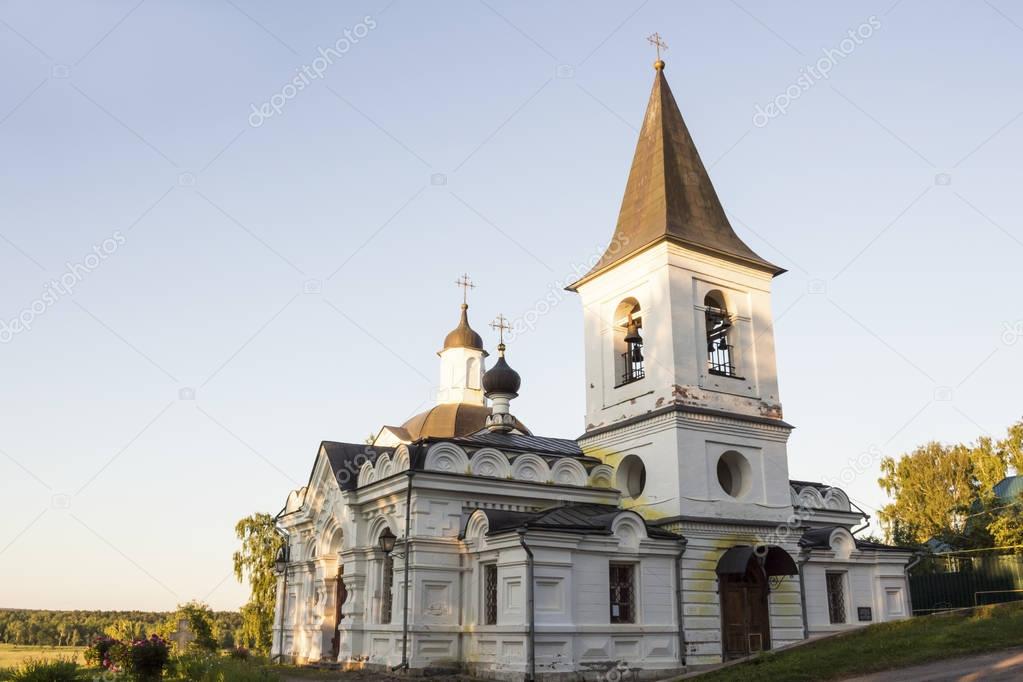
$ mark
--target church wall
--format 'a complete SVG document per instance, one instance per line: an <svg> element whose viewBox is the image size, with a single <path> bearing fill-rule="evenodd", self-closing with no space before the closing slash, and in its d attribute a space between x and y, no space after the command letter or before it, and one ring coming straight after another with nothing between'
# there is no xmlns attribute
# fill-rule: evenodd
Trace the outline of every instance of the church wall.
<svg viewBox="0 0 1023 682"><path fill-rule="evenodd" d="M818 635L852 629L873 623L909 618L908 583L903 567L911 556L908 552L855 552L849 559L843 560L830 551L815 550L804 569L807 598L807 618L810 635ZM841 624L831 623L825 575L830 572L842 574L843 578L846 622ZM858 615L859 607L870 607L872 619L860 622Z"/></svg>
<svg viewBox="0 0 1023 682"><path fill-rule="evenodd" d="M557 488L490 481L469 481L458 477L424 476L414 479L412 513L414 534L410 558L413 573L410 589L410 663L414 669L463 663L477 674L495 678L521 679L526 665L528 615L525 554L515 534L471 546L457 537L463 512L483 503L505 508L549 506ZM535 557L536 666L541 674L571 673L583 666L595 669L594 676L620 661L634 667L667 670L677 669L677 627L673 619L673 562L679 546L673 540L645 541L638 547L623 550L616 538L530 532L527 537ZM394 611L391 625L380 624L377 609L383 588L380 583L382 557L372 545L341 550L350 596L342 626L342 658L350 666L392 666L400 662L403 560L397 559L394 566ZM635 625L610 625L608 613L608 562L636 561L640 618ZM376 497L367 486L367 495L360 492L354 517L359 519L357 536L368 544L377 532L372 518L385 509L389 518L403 519L403 490L393 488ZM498 625L482 625L482 562L495 561L498 568ZM582 489L574 494L602 500L608 491ZM467 497L465 487L473 488L475 494ZM401 539L403 528L400 521L396 533ZM400 539L396 551L403 551Z"/></svg>
<svg viewBox="0 0 1023 682"><path fill-rule="evenodd" d="M686 536L689 541L682 559L683 621L689 666L704 666L722 662L722 628L720 599L716 569L720 557L728 549L736 545L759 543L764 532L771 528L697 521L670 524L669 528ZM768 610L771 627L772 650L803 640L802 611L798 575L784 578L769 595ZM799 553L795 544L779 543L794 558Z"/></svg>
<svg viewBox="0 0 1023 682"><path fill-rule="evenodd" d="M637 498L622 497L624 508L635 507L646 518L654 520L685 516L732 519L737 518L784 523L792 513L786 453L787 429L760 425L722 417L671 412L653 416L646 420L581 440L584 451L615 468L629 454L639 455L646 468L646 487ZM727 451L740 452L749 463L749 489L737 498L730 497L720 486L717 475L717 461Z"/></svg>
<svg viewBox="0 0 1023 682"><path fill-rule="evenodd" d="M413 479L409 658L413 668L461 664L482 676L511 679L524 674L527 642L526 556L514 534L477 544L458 536L469 513L480 506L523 512L547 507L554 501L605 502L617 492L421 472ZM665 671L677 668L679 651L675 593L675 560L680 546L672 541L652 541L629 533L613 537L531 532L526 535L535 557L536 664L543 674L606 673L611 665ZM383 557L376 540L385 525L400 537L396 552L403 552L406 476L395 476L334 497L326 495L318 508L291 520L292 551L297 558L289 572L288 600L283 637L275 646L303 662L329 655L333 626L333 585L336 567L330 556L317 555L316 544L333 527L344 527L346 541L339 554L349 595L341 625L341 660L349 667L397 665L401 660L404 560L394 559L392 620L382 624L380 614L384 598ZM681 562L686 655L689 666L713 664L721 660L721 616L715 568L722 551L737 544L755 544L771 537L775 526L685 519L668 526L690 540ZM870 553L859 558L849 573L850 595L870 594L876 622L887 616L886 605L907 602L901 564ZM774 587L768 599L773 649L803 639L798 577L789 577ZM636 624L609 623L608 563L635 563L637 610ZM482 561L498 564L498 625L482 625ZM826 596L820 556L807 567L808 612L812 623L827 613ZM723 436L737 440L743 426L723 422L712 424ZM636 426L630 437L657 443L649 423ZM794 535L780 543L794 558L798 553ZM679 432L673 417L661 431L670 437ZM747 510L735 513L750 518Z"/></svg>

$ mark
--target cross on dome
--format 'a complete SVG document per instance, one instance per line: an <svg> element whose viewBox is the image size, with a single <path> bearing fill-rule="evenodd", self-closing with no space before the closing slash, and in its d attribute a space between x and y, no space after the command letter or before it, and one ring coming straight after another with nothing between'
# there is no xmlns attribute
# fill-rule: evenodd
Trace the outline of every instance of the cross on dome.
<svg viewBox="0 0 1023 682"><path fill-rule="evenodd" d="M463 304L467 304L467 298L469 290L477 287L466 272L455 281L456 285L463 289Z"/></svg>
<svg viewBox="0 0 1023 682"><path fill-rule="evenodd" d="M495 320L491 322L489 326L493 329L499 332L499 350L503 352L505 345L503 336L505 331L510 331L511 327L508 323L507 319L500 313Z"/></svg>

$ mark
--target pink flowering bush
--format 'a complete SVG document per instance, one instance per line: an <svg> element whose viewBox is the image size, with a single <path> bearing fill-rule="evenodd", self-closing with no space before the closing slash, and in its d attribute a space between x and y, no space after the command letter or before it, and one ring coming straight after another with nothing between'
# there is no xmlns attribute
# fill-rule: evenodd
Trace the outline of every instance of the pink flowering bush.
<svg viewBox="0 0 1023 682"><path fill-rule="evenodd" d="M119 642L110 648L109 657L113 665L112 669L126 673L133 679L143 682L161 679L170 656L170 647L167 641L155 634L147 638L138 639L129 644Z"/></svg>
<svg viewBox="0 0 1023 682"><path fill-rule="evenodd" d="M108 636L99 636L94 638L83 654L86 662L93 667L101 667L108 670L114 670L114 663L110 656L111 649L117 645L121 644L120 641Z"/></svg>

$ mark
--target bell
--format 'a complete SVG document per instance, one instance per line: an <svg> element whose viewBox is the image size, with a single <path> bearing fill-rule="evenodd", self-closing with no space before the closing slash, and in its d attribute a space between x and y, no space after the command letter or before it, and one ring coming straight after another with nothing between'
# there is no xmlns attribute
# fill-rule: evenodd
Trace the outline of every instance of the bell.
<svg viewBox="0 0 1023 682"><path fill-rule="evenodd" d="M637 324L630 315L628 320L627 331L624 340L627 344L634 345L641 345L643 342L642 338L639 333Z"/></svg>
<svg viewBox="0 0 1023 682"><path fill-rule="evenodd" d="M632 346L631 360L633 364L637 364L642 363L644 359L641 350L641 345L637 344Z"/></svg>

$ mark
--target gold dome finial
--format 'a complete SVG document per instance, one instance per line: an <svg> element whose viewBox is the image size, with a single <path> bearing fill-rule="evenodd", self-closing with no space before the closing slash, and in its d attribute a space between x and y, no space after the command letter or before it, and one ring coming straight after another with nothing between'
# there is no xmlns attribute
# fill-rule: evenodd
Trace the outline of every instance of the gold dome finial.
<svg viewBox="0 0 1023 682"><path fill-rule="evenodd" d="M668 47L659 34L656 32L647 37L648 42L655 46L657 57L657 59L654 63L654 68L659 71L663 70L665 65L664 61L661 58L661 49L667 50Z"/></svg>
<svg viewBox="0 0 1023 682"><path fill-rule="evenodd" d="M467 301L468 291L477 287L470 278L468 274L464 274L454 283L463 289L463 302L460 307L461 311L459 325L446 336L442 351L451 348L464 348L483 351L484 358L487 354L484 350L482 337L470 327L467 315L468 306Z"/></svg>

